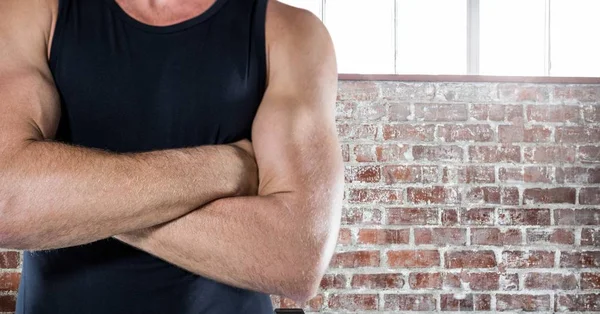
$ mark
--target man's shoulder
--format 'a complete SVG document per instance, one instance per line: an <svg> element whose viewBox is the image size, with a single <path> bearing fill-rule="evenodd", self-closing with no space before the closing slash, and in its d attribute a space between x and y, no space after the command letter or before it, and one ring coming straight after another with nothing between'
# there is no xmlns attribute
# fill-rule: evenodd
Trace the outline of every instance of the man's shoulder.
<svg viewBox="0 0 600 314"><path fill-rule="evenodd" d="M56 19L58 8L58 0L0 0L0 35L5 42L7 42L16 49L19 45L17 43L22 42L29 45L33 42L40 43L41 39L46 45L49 41L55 19Z"/></svg>

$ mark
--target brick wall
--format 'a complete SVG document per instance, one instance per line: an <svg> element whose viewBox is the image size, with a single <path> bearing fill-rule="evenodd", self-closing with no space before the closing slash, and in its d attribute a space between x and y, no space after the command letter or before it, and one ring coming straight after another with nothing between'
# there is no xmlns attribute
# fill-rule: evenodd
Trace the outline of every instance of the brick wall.
<svg viewBox="0 0 600 314"><path fill-rule="evenodd" d="M338 127L346 163L346 188L344 212L338 247L327 275L323 278L319 295L303 306L308 312L347 313L418 311L600 311L600 85L574 85L470 83L417 83L341 81L337 108ZM20 257L19 252L0 252L0 312L12 312L19 277ZM275 307L295 307L290 300L272 296Z"/></svg>
<svg viewBox="0 0 600 314"><path fill-rule="evenodd" d="M345 205L338 247L327 274L322 281L320 294L303 307L309 312L348 313L415 311L600 311L600 85L571 85L488 83L422 83L341 81L337 109L338 126L346 163L346 182ZM276 306L295 306L289 300L272 297Z"/></svg>

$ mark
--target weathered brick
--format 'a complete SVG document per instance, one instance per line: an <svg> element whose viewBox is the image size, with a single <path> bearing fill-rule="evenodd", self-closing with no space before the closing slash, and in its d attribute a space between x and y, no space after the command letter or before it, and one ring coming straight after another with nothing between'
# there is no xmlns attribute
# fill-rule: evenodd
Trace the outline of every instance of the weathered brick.
<svg viewBox="0 0 600 314"><path fill-rule="evenodd" d="M415 120L420 121L466 121L468 118L467 104L415 104Z"/></svg>
<svg viewBox="0 0 600 314"><path fill-rule="evenodd" d="M438 250L400 250L396 251L388 251L387 254L389 267L402 268L423 268L439 266L440 264L440 256Z"/></svg>
<svg viewBox="0 0 600 314"><path fill-rule="evenodd" d="M547 102L549 98L550 92L549 88L544 85L527 85L519 84L507 83L505 84L500 84L498 87L498 93L500 101L509 102Z"/></svg>
<svg viewBox="0 0 600 314"><path fill-rule="evenodd" d="M473 296L474 310L477 311L490 311L491 309L491 296L488 294L477 294Z"/></svg>
<svg viewBox="0 0 600 314"><path fill-rule="evenodd" d="M573 230L563 229L527 229L527 243L532 244L554 244L573 245L575 240L575 236Z"/></svg>
<svg viewBox="0 0 600 314"><path fill-rule="evenodd" d="M355 225L372 224L377 225L381 224L381 219L382 217L381 210L377 209L363 208L352 208L344 207L342 213L341 224L346 225Z"/></svg>
<svg viewBox="0 0 600 314"><path fill-rule="evenodd" d="M371 81L339 81L338 86L338 92L337 96L338 100L350 100L355 101L372 100L376 100L380 97L379 88L375 82Z"/></svg>
<svg viewBox="0 0 600 314"><path fill-rule="evenodd" d="M594 289L600 289L600 273L581 273L581 289L587 290Z"/></svg>
<svg viewBox="0 0 600 314"><path fill-rule="evenodd" d="M552 183L553 179L552 180L552 175L554 171L554 167L534 166L524 167L524 182L529 183Z"/></svg>
<svg viewBox="0 0 600 314"><path fill-rule="evenodd" d="M427 142L434 141L435 125L417 125L399 124L394 125L383 125L383 136L384 140L397 140L417 142Z"/></svg>
<svg viewBox="0 0 600 314"><path fill-rule="evenodd" d="M474 302L472 294L462 295L458 296L453 294L440 294L440 305L442 311L474 311Z"/></svg>
<svg viewBox="0 0 600 314"><path fill-rule="evenodd" d="M498 211L498 225L550 225L551 220L550 213L550 209L536 208L499 208Z"/></svg>
<svg viewBox="0 0 600 314"><path fill-rule="evenodd" d="M459 245L466 245L466 229L462 228L415 228L414 232L415 242L416 245L430 244L434 244L439 246L452 245L456 246Z"/></svg>
<svg viewBox="0 0 600 314"><path fill-rule="evenodd" d="M581 188L579 192L579 203L583 205L600 205L600 188L593 188L589 187L591 188Z"/></svg>
<svg viewBox="0 0 600 314"><path fill-rule="evenodd" d="M501 196L500 187L491 187L486 186L482 187L474 187L466 189L466 203L471 204L486 204L484 205L493 204L501 204Z"/></svg>
<svg viewBox="0 0 600 314"><path fill-rule="evenodd" d="M381 179L381 170L379 166L350 166L346 165L345 168L345 183L351 183L355 182L370 183L379 182Z"/></svg>
<svg viewBox="0 0 600 314"><path fill-rule="evenodd" d="M358 235L358 244L375 244L379 245L390 244L409 244L409 229L360 229Z"/></svg>
<svg viewBox="0 0 600 314"><path fill-rule="evenodd" d="M517 163L521 161L521 155L519 146L469 146L469 160L472 162L497 163L508 162L512 162Z"/></svg>
<svg viewBox="0 0 600 314"><path fill-rule="evenodd" d="M551 140L552 131L550 128L543 126L536 126L528 127L508 125L499 125L498 128L498 137L500 142L505 143L525 142L530 143L550 142Z"/></svg>
<svg viewBox="0 0 600 314"><path fill-rule="evenodd" d="M340 146L342 153L342 157L344 162L348 162L350 161L349 152L349 145L347 144L341 144Z"/></svg>
<svg viewBox="0 0 600 314"><path fill-rule="evenodd" d="M368 102L359 102L356 107L354 111L354 121L364 122L373 121L380 121L384 117L388 117L387 108L387 104L381 101L370 101Z"/></svg>
<svg viewBox="0 0 600 314"><path fill-rule="evenodd" d="M383 167L383 173L385 180L386 184L405 183L433 183L438 181L438 166L426 166L392 165L388 165Z"/></svg>
<svg viewBox="0 0 600 314"><path fill-rule="evenodd" d="M381 90L382 98L386 100L397 101L419 100L424 101L433 99L436 91L434 84L426 82L413 83L409 83L390 81L377 82L377 84Z"/></svg>
<svg viewBox="0 0 600 314"><path fill-rule="evenodd" d="M520 245L522 242L522 232L518 229L508 229L504 230L497 228L471 228L471 245L492 245L497 246L516 245Z"/></svg>
<svg viewBox="0 0 600 314"><path fill-rule="evenodd" d="M574 188L556 187L558 188L550 188L546 189L540 188L524 189L524 204L558 204L562 203L571 204L575 204L576 198L576 189Z"/></svg>
<svg viewBox="0 0 600 314"><path fill-rule="evenodd" d="M340 140L373 140L377 137L378 131L377 125L367 124L337 124L337 132Z"/></svg>
<svg viewBox="0 0 600 314"><path fill-rule="evenodd" d="M352 237L351 230L346 228L341 228L339 232L338 239L337 243L340 245L347 245L352 244Z"/></svg>
<svg viewBox="0 0 600 314"><path fill-rule="evenodd" d="M3 251L1 252L0 253L0 268L7 269L15 269L19 267L20 261L20 253L16 251Z"/></svg>
<svg viewBox="0 0 600 314"><path fill-rule="evenodd" d="M302 303L298 303L290 298L280 297L279 303L274 308L302 308L307 311L320 311L323 307L324 302L324 298L323 294L317 294L316 296L306 302Z"/></svg>
<svg viewBox="0 0 600 314"><path fill-rule="evenodd" d="M451 166L443 168L442 177L442 183L495 183L495 170L493 166L484 166L470 165L468 166Z"/></svg>
<svg viewBox="0 0 600 314"><path fill-rule="evenodd" d="M463 161L463 149L457 146L452 145L448 145L426 146L417 145L413 147L413 156L414 160L419 161L446 162L459 162Z"/></svg>
<svg viewBox="0 0 600 314"><path fill-rule="evenodd" d="M329 297L328 305L330 309L336 310L357 311L376 310L378 307L378 294L339 294L331 294Z"/></svg>
<svg viewBox="0 0 600 314"><path fill-rule="evenodd" d="M489 250L482 250L480 251L452 251L446 252L445 257L445 263L446 268L492 268L496 266L496 260L494 252Z"/></svg>
<svg viewBox="0 0 600 314"><path fill-rule="evenodd" d="M591 246L600 247L600 229L583 228L581 232L581 245L584 246Z"/></svg>
<svg viewBox="0 0 600 314"><path fill-rule="evenodd" d="M357 188L355 189L350 189L348 202L353 203L368 203L399 204L403 202L402 195L402 189L387 189L365 188Z"/></svg>
<svg viewBox="0 0 600 314"><path fill-rule="evenodd" d="M388 113L388 117L389 121L407 121L412 118L410 116L411 114L410 105L409 103L401 102L390 102L389 105Z"/></svg>
<svg viewBox="0 0 600 314"><path fill-rule="evenodd" d="M497 302L496 305L497 310L504 311L516 311L520 310L525 311L548 311L552 309L549 295L536 295L514 294L497 294L496 297Z"/></svg>
<svg viewBox="0 0 600 314"><path fill-rule="evenodd" d="M535 122L578 122L580 117L579 112L579 106L559 106L537 105L532 106L528 106L527 111L527 120Z"/></svg>
<svg viewBox="0 0 600 314"><path fill-rule="evenodd" d="M523 121L523 105L511 105L489 104L475 104L471 106L470 113L470 117L472 120L493 121L499 122L502 121Z"/></svg>
<svg viewBox="0 0 600 314"><path fill-rule="evenodd" d="M337 101L336 104L336 112L335 117L337 121L342 121L352 119L357 105L355 101L351 100L345 100L343 101Z"/></svg>
<svg viewBox="0 0 600 314"><path fill-rule="evenodd" d="M17 291L19 287L20 279L20 275L22 275L18 272L0 272L0 291Z"/></svg>
<svg viewBox="0 0 600 314"><path fill-rule="evenodd" d="M357 274L353 275L351 283L352 288L379 289L387 289L402 288L404 285L404 280L401 274L385 273L380 274Z"/></svg>
<svg viewBox="0 0 600 314"><path fill-rule="evenodd" d="M532 147L524 147L523 150L524 158L524 162L531 163L573 163L575 160L576 151L575 147L563 146L534 146Z"/></svg>
<svg viewBox="0 0 600 314"><path fill-rule="evenodd" d="M598 104L594 104L592 105L587 105L583 107L584 121L588 123L599 123L600 121L600 105Z"/></svg>
<svg viewBox="0 0 600 314"><path fill-rule="evenodd" d="M555 217L555 223L558 225L600 225L600 208L591 208L587 209L557 209L554 211Z"/></svg>
<svg viewBox="0 0 600 314"><path fill-rule="evenodd" d="M411 187L407 188L407 196L410 203L417 204L456 204L460 203L461 198L457 188L451 187L433 186L435 187L427 187L423 188L417 187Z"/></svg>
<svg viewBox="0 0 600 314"><path fill-rule="evenodd" d="M574 103L597 102L600 97L600 87L595 85L563 85L559 86L556 86L554 92L554 97L556 101L560 101L566 103Z"/></svg>
<svg viewBox="0 0 600 314"><path fill-rule="evenodd" d="M501 200L501 204L506 205L520 205L520 193L518 188L516 187L502 187L500 191Z"/></svg>
<svg viewBox="0 0 600 314"><path fill-rule="evenodd" d="M385 144L381 145L369 144L359 144L354 146L354 154L355 156L354 161L361 162L377 162L404 161L408 160L410 156L408 152L410 147L408 145L396 144Z"/></svg>
<svg viewBox="0 0 600 314"><path fill-rule="evenodd" d="M499 282L500 290L505 291L516 291L520 290L519 287L519 275L516 273L503 273L499 278Z"/></svg>
<svg viewBox="0 0 600 314"><path fill-rule="evenodd" d="M0 295L0 312L14 312L16 309L16 295Z"/></svg>
<svg viewBox="0 0 600 314"><path fill-rule="evenodd" d="M465 209L461 210L461 224L466 225L490 225L494 224L494 208L472 208L470 209Z"/></svg>
<svg viewBox="0 0 600 314"><path fill-rule="evenodd" d="M442 139L445 142L489 142L493 141L494 137L494 132L490 126L486 124L469 124L465 125L459 124L453 124L451 125L443 125L438 128L438 137Z"/></svg>
<svg viewBox="0 0 600 314"><path fill-rule="evenodd" d="M444 209L441 214L441 222L443 226L451 226L458 225L458 211L455 209Z"/></svg>
<svg viewBox="0 0 600 314"><path fill-rule="evenodd" d="M485 272L481 273L463 273L460 275L462 283L468 283L471 290L476 291L494 291L499 289L499 284L500 274L496 272Z"/></svg>
<svg viewBox="0 0 600 314"><path fill-rule="evenodd" d="M500 182L511 183L520 183L524 182L524 169L521 167L499 167L498 170L498 179Z"/></svg>
<svg viewBox="0 0 600 314"><path fill-rule="evenodd" d="M556 126L555 137L557 143L592 143L597 144L600 140L600 127L592 126Z"/></svg>
<svg viewBox="0 0 600 314"><path fill-rule="evenodd" d="M346 268L369 267L376 267L380 265L380 252L376 250L372 251L359 251L343 252L334 254L330 263L330 268Z"/></svg>
<svg viewBox="0 0 600 314"><path fill-rule="evenodd" d="M409 277L408 282L411 289L442 289L442 275L439 273L414 272L412 272Z"/></svg>
<svg viewBox="0 0 600 314"><path fill-rule="evenodd" d="M561 183L588 184L600 183L600 167L591 168L575 167L564 167L562 168L556 168L556 175L555 173L557 183Z"/></svg>
<svg viewBox="0 0 600 314"><path fill-rule="evenodd" d="M438 209L424 208L389 208L388 211L387 222L391 225L435 225L439 224Z"/></svg>
<svg viewBox="0 0 600 314"><path fill-rule="evenodd" d="M542 273L535 272L525 274L524 285L525 289L540 290L572 290L577 289L577 277L573 274Z"/></svg>
<svg viewBox="0 0 600 314"><path fill-rule="evenodd" d="M390 311L434 311L436 308L436 300L434 295L428 294L384 294L384 310Z"/></svg>
<svg viewBox="0 0 600 314"><path fill-rule="evenodd" d="M578 151L577 158L580 162L585 163L600 163L600 146L579 146Z"/></svg>
<svg viewBox="0 0 600 314"><path fill-rule="evenodd" d="M571 311L592 312L596 312L600 311L600 293L594 293L590 294L563 294L557 295L556 306L557 311Z"/></svg>
<svg viewBox="0 0 600 314"><path fill-rule="evenodd" d="M560 257L560 267L569 268L600 268L600 251L562 251Z"/></svg>
<svg viewBox="0 0 600 314"><path fill-rule="evenodd" d="M322 278L320 284L320 288L323 289L338 289L345 288L347 280L344 274L325 274Z"/></svg>
<svg viewBox="0 0 600 314"><path fill-rule="evenodd" d="M502 253L503 265L509 268L550 268L554 267L554 252L548 251L504 251Z"/></svg>

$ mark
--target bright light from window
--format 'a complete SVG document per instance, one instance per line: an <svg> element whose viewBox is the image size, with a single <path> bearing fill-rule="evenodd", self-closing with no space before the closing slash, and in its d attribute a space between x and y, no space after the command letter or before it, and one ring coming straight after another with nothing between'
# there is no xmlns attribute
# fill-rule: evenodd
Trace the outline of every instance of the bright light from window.
<svg viewBox="0 0 600 314"><path fill-rule="evenodd" d="M556 76L600 76L600 41L598 31L600 31L600 1L596 0L552 0L551 5L551 75Z"/></svg>
<svg viewBox="0 0 600 314"><path fill-rule="evenodd" d="M545 0L480 0L480 73L484 75L502 75L543 76L545 68L544 60L545 48Z"/></svg>
<svg viewBox="0 0 600 314"><path fill-rule="evenodd" d="M467 0L398 0L397 7L397 73L422 74L466 74L467 64L466 50L467 46Z"/></svg>
<svg viewBox="0 0 600 314"><path fill-rule="evenodd" d="M340 73L394 73L394 0L386 0L367 1L362 0L326 0L325 23L333 39L337 55L338 69Z"/></svg>
<svg viewBox="0 0 600 314"><path fill-rule="evenodd" d="M321 18L321 0L280 0L280 2L300 8L305 9L311 12L317 16L317 17Z"/></svg>

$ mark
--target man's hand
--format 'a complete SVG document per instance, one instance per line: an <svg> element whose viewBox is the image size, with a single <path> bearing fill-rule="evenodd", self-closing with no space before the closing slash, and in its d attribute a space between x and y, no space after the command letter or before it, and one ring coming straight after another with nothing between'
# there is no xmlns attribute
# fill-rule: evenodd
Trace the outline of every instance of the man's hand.
<svg viewBox="0 0 600 314"><path fill-rule="evenodd" d="M259 182L258 177L258 169L252 144L249 140L245 139L231 144L239 153L239 159L242 163L241 172L238 173L237 180L239 188L238 191L237 196L253 196L257 195Z"/></svg>

